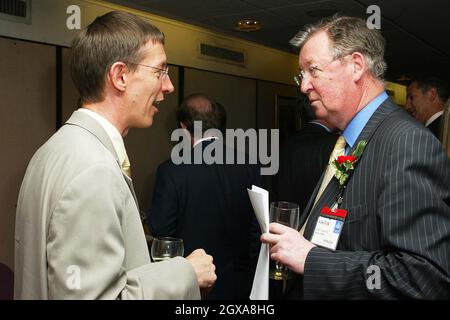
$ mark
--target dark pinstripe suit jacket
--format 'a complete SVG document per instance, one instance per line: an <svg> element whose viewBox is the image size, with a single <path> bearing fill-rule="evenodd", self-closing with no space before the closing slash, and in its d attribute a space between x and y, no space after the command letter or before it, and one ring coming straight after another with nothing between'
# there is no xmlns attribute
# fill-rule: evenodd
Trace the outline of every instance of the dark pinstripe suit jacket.
<svg viewBox="0 0 450 320"><path fill-rule="evenodd" d="M317 247L311 250L306 261L303 282L303 294L305 299L345 299L450 298L450 162L437 139L427 130L394 104L391 100L387 99L372 116L356 141L366 140L368 144L343 194L344 200L340 207L349 211L336 252ZM305 238L311 239L321 208L332 204L338 192L338 181L333 178L311 213L305 232ZM372 265L379 266L380 282L379 289L369 289L366 282L373 283L374 271L367 268ZM301 225L312 206L311 199L301 219ZM318 187L310 198L315 199Z"/></svg>

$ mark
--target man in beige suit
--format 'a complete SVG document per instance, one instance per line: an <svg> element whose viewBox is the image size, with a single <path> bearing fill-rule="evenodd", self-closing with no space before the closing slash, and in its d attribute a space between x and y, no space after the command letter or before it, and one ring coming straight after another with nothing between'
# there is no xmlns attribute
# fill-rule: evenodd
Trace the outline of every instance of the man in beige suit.
<svg viewBox="0 0 450 320"><path fill-rule="evenodd" d="M76 36L72 44L72 78L80 94L81 106L60 130L51 137L34 155L27 169L20 191L17 210L15 241L15 299L200 299L200 290L207 291L216 280L212 258L199 248L186 258L175 258L165 262L151 263L131 179L127 171L129 164L122 138L131 127L147 127L151 125L159 103L174 89L167 72L164 36L156 27L133 15L121 12L112 12L98 18Z"/></svg>

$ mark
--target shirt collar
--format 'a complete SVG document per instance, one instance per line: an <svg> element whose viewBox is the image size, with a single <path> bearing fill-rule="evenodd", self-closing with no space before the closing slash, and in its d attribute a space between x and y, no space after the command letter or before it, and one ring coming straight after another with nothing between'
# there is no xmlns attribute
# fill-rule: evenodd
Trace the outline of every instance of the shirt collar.
<svg viewBox="0 0 450 320"><path fill-rule="evenodd" d="M440 111L431 116L426 122L425 125L427 127L435 120L442 115L444 111L442 111L444 110Z"/></svg>
<svg viewBox="0 0 450 320"><path fill-rule="evenodd" d="M352 148L356 141L358 137L373 114L377 109L388 97L387 93L384 91L375 98L365 107L359 111L347 126L344 130L342 134L346 140L348 148Z"/></svg>
<svg viewBox="0 0 450 320"><path fill-rule="evenodd" d="M194 147L200 143L204 141L209 141L219 139L217 136L208 136L203 138L202 138L196 141L193 145L193 147Z"/></svg>
<svg viewBox="0 0 450 320"><path fill-rule="evenodd" d="M94 111L85 108L81 108L77 110L90 116L97 121L106 132L111 141L116 152L119 160L120 164L122 164L127 156L127 155L123 139L116 127L110 123L107 119L102 116Z"/></svg>
<svg viewBox="0 0 450 320"><path fill-rule="evenodd" d="M324 128L327 132L331 133L333 131L325 125L317 121L312 120L307 123L310 123L315 124L320 126Z"/></svg>

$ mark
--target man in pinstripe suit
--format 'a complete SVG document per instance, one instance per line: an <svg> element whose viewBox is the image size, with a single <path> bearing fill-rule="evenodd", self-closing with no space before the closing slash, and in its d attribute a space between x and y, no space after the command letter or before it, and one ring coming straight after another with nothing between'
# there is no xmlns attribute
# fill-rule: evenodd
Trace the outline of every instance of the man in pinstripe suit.
<svg viewBox="0 0 450 320"><path fill-rule="evenodd" d="M317 196L321 181L317 186L300 220L300 225L306 224L303 235L297 231L276 223L270 224L270 232L261 237L262 242L271 244L271 258L281 262L300 275L298 290L305 299L355 299L450 298L450 163L439 142L432 134L391 101L385 92L382 78L386 67L384 60L384 40L379 30L369 30L363 19L347 17L335 17L307 27L290 41L301 50L299 56L301 91L307 94L318 118L325 119L340 129L346 142L346 154L350 154L361 140L368 142L343 192L340 208L348 211L335 252L315 245L311 241L322 208L333 204L339 192L339 181L333 177L321 195Z"/></svg>

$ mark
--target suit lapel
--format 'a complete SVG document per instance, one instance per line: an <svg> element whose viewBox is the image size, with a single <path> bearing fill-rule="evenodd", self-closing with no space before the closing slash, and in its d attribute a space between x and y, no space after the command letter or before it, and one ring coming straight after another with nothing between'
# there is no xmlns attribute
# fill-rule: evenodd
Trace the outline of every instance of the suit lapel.
<svg viewBox="0 0 450 320"><path fill-rule="evenodd" d="M320 215L321 209L326 206L331 207L334 203L339 193L339 185L337 179L332 178L330 182L325 189L321 196L318 200L316 204L312 209L309 219L305 228L304 236L306 239L310 239L314 230L314 228Z"/></svg>
<svg viewBox="0 0 450 320"><path fill-rule="evenodd" d="M131 179L122 171L118 156L112 143L111 140L101 125L94 119L88 115L81 112L75 111L66 123L66 124L70 125L74 125L82 128L86 130L96 137L104 146L105 148L109 150L115 159L118 166L121 171L124 178L132 194L137 206L138 206L138 202Z"/></svg>
<svg viewBox="0 0 450 320"><path fill-rule="evenodd" d="M339 182L333 177L314 207L312 205L316 196L318 191L318 187L323 179L323 174L322 177L309 201L304 213L311 212L307 224L305 228L304 237L310 240L311 237L320 214L321 209L326 206L332 206L336 200L336 199L339 194ZM378 107L365 126L349 153L353 152L357 145L361 140L365 140L368 144L377 128L387 116L399 108L395 105L389 97ZM303 221L306 220L307 214L303 214L302 217ZM358 170L358 166L356 166L355 171ZM364 151L363 153L359 161L364 155Z"/></svg>
<svg viewBox="0 0 450 320"><path fill-rule="evenodd" d="M138 208L139 208L137 197L135 193L131 178L130 178L124 173L122 169L121 168L122 174L132 194Z"/></svg>

